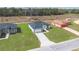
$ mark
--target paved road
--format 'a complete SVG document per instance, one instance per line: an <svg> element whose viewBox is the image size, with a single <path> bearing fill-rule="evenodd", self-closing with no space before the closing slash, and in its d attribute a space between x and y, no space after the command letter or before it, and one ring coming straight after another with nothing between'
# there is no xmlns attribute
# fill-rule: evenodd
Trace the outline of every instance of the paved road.
<svg viewBox="0 0 79 59"><path fill-rule="evenodd" d="M41 46L39 47L49 46L53 44L55 44L55 43L49 40L44 34L45 33L35 33L38 38L39 42L40 40Z"/></svg>
<svg viewBox="0 0 79 59"><path fill-rule="evenodd" d="M70 51L74 49L79 48L79 38L77 38L75 39L61 43L59 43L56 45L51 45L47 47L38 48L36 49L32 49L32 51Z"/></svg>

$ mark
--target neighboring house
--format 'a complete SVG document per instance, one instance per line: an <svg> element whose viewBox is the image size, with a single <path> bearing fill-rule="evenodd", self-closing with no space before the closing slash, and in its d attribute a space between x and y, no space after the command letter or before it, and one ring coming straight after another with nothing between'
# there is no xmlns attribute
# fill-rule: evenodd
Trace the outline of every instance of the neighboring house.
<svg viewBox="0 0 79 59"><path fill-rule="evenodd" d="M50 27L51 26L47 23L41 21L37 21L35 22L29 23L29 27L31 28L33 32L43 32L44 30L48 30Z"/></svg>
<svg viewBox="0 0 79 59"><path fill-rule="evenodd" d="M0 37L2 33L10 33L10 34L18 32L17 31L17 25L16 24L8 23L1 23L0 26Z"/></svg>
<svg viewBox="0 0 79 59"><path fill-rule="evenodd" d="M69 25L69 21L65 20L64 21L60 20L54 20L53 22L53 26L54 25L61 28L63 27L67 27Z"/></svg>

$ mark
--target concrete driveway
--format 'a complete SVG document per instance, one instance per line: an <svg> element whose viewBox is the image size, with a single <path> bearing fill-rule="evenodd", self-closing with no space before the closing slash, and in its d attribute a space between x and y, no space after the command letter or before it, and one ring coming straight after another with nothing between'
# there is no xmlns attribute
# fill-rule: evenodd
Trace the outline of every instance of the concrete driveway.
<svg viewBox="0 0 79 59"><path fill-rule="evenodd" d="M41 44L40 47L49 46L53 44L55 44L55 43L49 40L44 34L45 33L35 33L38 38L38 40L39 40Z"/></svg>
<svg viewBox="0 0 79 59"><path fill-rule="evenodd" d="M32 31L32 32L36 33L35 34L40 42L40 47L51 46L49 45L55 44L55 43L51 41L45 36L43 32L37 33L35 32L33 30L31 26L29 25L28 24L29 27Z"/></svg>

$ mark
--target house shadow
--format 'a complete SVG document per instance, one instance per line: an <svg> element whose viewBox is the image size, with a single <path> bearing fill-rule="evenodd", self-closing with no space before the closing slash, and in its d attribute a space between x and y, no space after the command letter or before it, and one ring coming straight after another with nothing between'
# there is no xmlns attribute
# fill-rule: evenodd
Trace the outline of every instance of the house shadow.
<svg viewBox="0 0 79 59"><path fill-rule="evenodd" d="M6 33L1 33L0 38L5 38L6 37Z"/></svg>
<svg viewBox="0 0 79 59"><path fill-rule="evenodd" d="M17 29L17 33L21 33L22 31L20 30L22 29L18 27Z"/></svg>

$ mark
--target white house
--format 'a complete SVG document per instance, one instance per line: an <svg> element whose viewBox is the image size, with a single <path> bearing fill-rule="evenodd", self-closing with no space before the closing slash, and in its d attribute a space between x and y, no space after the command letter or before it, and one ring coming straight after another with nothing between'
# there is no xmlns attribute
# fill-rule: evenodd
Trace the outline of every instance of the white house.
<svg viewBox="0 0 79 59"><path fill-rule="evenodd" d="M29 23L29 26L33 32L43 32L44 30L48 30L50 27L51 26L47 23L41 21L37 21L35 22Z"/></svg>

